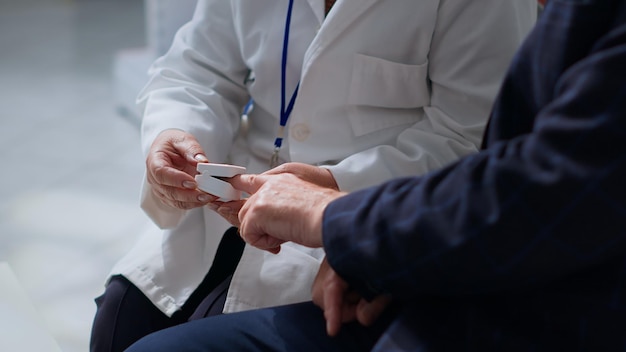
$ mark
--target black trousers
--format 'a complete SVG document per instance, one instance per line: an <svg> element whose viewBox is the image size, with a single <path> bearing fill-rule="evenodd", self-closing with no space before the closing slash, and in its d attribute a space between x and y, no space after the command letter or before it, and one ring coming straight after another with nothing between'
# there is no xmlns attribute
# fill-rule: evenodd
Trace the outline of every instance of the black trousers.
<svg viewBox="0 0 626 352"><path fill-rule="evenodd" d="M200 319L156 332L143 338L131 346L127 352L241 352L245 351L272 352L311 352L315 351L332 352L369 352L395 316L394 310L388 310L371 326L365 327L355 322L344 324L336 337L330 337L326 334L325 321L322 310L310 302L295 304L221 315Z"/></svg>
<svg viewBox="0 0 626 352"><path fill-rule="evenodd" d="M221 314L224 306L227 291L234 271L242 255L244 243L239 236L236 228L232 227L224 234L217 251L216 257L211 268L199 286L193 293L181 309L169 317L164 314L148 300L141 291L123 276L116 276L111 279L103 294L95 299L97 308L91 332L90 347L90 352L113 352L122 351L139 339L154 332L181 324L196 319Z"/></svg>

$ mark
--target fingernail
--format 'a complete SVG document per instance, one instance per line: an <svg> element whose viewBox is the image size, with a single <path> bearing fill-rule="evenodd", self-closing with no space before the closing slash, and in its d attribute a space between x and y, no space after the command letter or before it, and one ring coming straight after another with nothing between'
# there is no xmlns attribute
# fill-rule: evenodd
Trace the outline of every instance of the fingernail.
<svg viewBox="0 0 626 352"><path fill-rule="evenodd" d="M202 194L197 197L198 201L202 202L206 202L210 201L210 197L209 196L205 194Z"/></svg>
<svg viewBox="0 0 626 352"><path fill-rule="evenodd" d="M184 181L183 183L183 187L186 188L191 189L195 189L196 187L196 183L191 181Z"/></svg>
<svg viewBox="0 0 626 352"><path fill-rule="evenodd" d="M209 203L208 202L207 207L210 209L214 211L218 211L216 210L220 207L219 206L213 203Z"/></svg>
<svg viewBox="0 0 626 352"><path fill-rule="evenodd" d="M202 154L196 154L194 157L195 160L199 162L208 162L209 160Z"/></svg>

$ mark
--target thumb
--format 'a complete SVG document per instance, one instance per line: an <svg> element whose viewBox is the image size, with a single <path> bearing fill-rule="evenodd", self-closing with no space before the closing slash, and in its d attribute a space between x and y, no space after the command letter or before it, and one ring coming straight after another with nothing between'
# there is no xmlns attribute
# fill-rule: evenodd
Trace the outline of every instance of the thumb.
<svg viewBox="0 0 626 352"><path fill-rule="evenodd" d="M253 194L265 183L265 179L258 176L260 175L250 174L239 174L241 175L236 175L226 180L236 189L245 192L249 194Z"/></svg>
<svg viewBox="0 0 626 352"><path fill-rule="evenodd" d="M385 310L391 301L391 297L386 295L382 295L377 297L370 302L363 299L360 300L356 308L356 315L357 319L362 325L367 326L371 326L379 317Z"/></svg>
<svg viewBox="0 0 626 352"><path fill-rule="evenodd" d="M199 163L207 163L209 162L208 158L204 155L202 151L199 151L201 152L190 154L193 155L193 160Z"/></svg>

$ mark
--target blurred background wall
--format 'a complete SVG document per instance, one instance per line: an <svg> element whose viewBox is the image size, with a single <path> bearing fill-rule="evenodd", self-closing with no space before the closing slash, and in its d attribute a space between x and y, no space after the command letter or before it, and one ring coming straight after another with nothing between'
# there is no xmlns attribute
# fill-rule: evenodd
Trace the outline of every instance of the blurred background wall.
<svg viewBox="0 0 626 352"><path fill-rule="evenodd" d="M95 305L92 300L102 292L105 278L112 265L130 246L144 226L152 226L138 207L139 189L142 180L144 163L140 148L139 133L140 114L134 105L136 94L147 79L146 71L151 61L166 50L177 27L191 16L194 0L0 0L0 262L8 263L51 335L64 352L86 351ZM2 323L12 324L11 317L1 316Z"/></svg>

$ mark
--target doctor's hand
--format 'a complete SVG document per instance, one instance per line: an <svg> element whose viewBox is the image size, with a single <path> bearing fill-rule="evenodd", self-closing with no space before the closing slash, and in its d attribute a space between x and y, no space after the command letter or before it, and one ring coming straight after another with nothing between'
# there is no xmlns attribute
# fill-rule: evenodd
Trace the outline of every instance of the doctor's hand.
<svg viewBox="0 0 626 352"><path fill-rule="evenodd" d="M288 241L292 241L308 247L322 247L322 218L324 210L329 203L346 194L339 191L309 183L290 173L285 174L237 175L229 180L233 187L251 195L242 206L238 216L240 223L240 234L245 241L254 246L277 254L281 244Z"/></svg>
<svg viewBox="0 0 626 352"><path fill-rule="evenodd" d="M208 162L203 150L197 140L190 134L181 130L169 129L160 133L151 145L146 161L147 173L147 182L151 185L152 191L164 204L180 209L189 209L202 206L217 198L197 189L197 184L194 177L197 173L196 166L198 162Z"/></svg>
<svg viewBox="0 0 626 352"><path fill-rule="evenodd" d="M322 187L326 187L331 189L338 190L338 187L332 173L327 169L301 163L290 162L280 165L263 173L262 175L268 175L291 174L296 176L302 180L315 184ZM239 216L239 212L245 203L244 199L225 203L217 202L207 205L212 209L217 212L235 227L240 227Z"/></svg>
<svg viewBox="0 0 626 352"><path fill-rule="evenodd" d="M350 289L348 285L332 268L324 257L312 287L312 296L313 302L323 310L326 323L327 335L336 336L339 332L342 324L356 320L361 324L365 326L371 326L385 310L391 301L390 297L382 295L377 297L371 301L368 301L363 298L355 291Z"/></svg>

